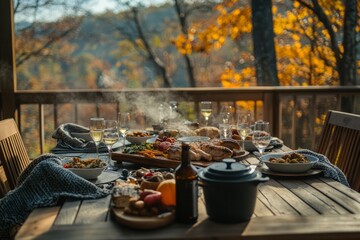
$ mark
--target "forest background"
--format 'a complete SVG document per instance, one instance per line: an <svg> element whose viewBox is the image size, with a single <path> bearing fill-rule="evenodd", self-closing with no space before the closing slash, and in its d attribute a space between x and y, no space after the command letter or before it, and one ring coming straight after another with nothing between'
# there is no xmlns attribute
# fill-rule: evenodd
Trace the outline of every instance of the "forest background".
<svg viewBox="0 0 360 240"><path fill-rule="evenodd" d="M18 90L73 89L111 89L181 87L244 87L261 85L280 86L337 85L359 85L360 62L359 51L359 13L360 3L355 0L342 1L308 0L261 0L189 1L173 0L157 2L150 4L146 1L111 1L111 8L103 12L97 12L91 6L102 1L80 0L71 1L61 0L15 0L17 85Z"/></svg>

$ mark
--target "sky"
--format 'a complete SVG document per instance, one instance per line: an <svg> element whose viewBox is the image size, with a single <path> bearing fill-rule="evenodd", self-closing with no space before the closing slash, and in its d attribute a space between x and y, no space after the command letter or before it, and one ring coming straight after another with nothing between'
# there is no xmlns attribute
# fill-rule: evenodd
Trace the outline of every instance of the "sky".
<svg viewBox="0 0 360 240"><path fill-rule="evenodd" d="M36 18L35 16L36 21L42 21L49 22L54 21L64 16L64 11L71 14L71 13L76 7L76 1L72 0L62 0L67 2L71 5L75 5L65 10L58 6L53 7L49 9L37 11ZM99 14L108 11L108 10L113 11L114 9L121 10L117 5L117 0L89 0L84 6L86 11L88 11L94 14ZM34 12L30 11L26 11L28 12L15 13L15 22L19 22L23 21L32 22L34 19ZM167 0L129 0L130 4L135 6L138 2L145 6L163 4ZM28 0L21 3L31 4L31 1L37 1L35 0ZM14 5L16 5L19 0L14 0ZM40 4L47 0L39 0Z"/></svg>

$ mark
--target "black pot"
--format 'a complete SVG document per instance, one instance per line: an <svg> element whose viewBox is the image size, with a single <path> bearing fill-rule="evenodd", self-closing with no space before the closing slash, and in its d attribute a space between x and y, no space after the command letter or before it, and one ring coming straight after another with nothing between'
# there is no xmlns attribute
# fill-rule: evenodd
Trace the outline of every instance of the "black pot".
<svg viewBox="0 0 360 240"><path fill-rule="evenodd" d="M226 223L233 223L247 221L250 219L254 211L257 193L257 185L261 182L265 182L270 179L267 177L262 177L262 173L251 167L237 162L233 159L225 159L221 162L212 164L203 170L199 172L200 184L203 188L204 195L207 214L211 220Z"/></svg>

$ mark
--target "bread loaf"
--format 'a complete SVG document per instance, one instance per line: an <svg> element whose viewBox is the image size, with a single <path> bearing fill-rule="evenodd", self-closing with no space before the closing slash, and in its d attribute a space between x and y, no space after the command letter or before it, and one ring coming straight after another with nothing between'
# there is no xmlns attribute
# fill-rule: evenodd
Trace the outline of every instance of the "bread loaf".
<svg viewBox="0 0 360 240"><path fill-rule="evenodd" d="M113 189L113 191L112 200L116 208L123 208L128 207L129 203L129 199L133 197L138 198L139 196L139 189L140 189L138 185L128 183L117 180Z"/></svg>

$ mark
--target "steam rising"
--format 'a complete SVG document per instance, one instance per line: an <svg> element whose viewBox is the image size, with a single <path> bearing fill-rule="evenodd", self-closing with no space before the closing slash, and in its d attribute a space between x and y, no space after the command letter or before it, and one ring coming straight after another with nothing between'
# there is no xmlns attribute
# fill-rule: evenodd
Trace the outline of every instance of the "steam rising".
<svg viewBox="0 0 360 240"><path fill-rule="evenodd" d="M181 115L172 110L170 104L172 100L167 93L164 94L158 93L151 95L147 93L135 93L125 96L125 93L120 93L118 97L120 104L120 111L129 111L134 116L135 122L135 128L142 128L146 126L150 126L154 124L161 124L165 120L169 120L173 123L182 123L186 121L186 119L182 119Z"/></svg>

